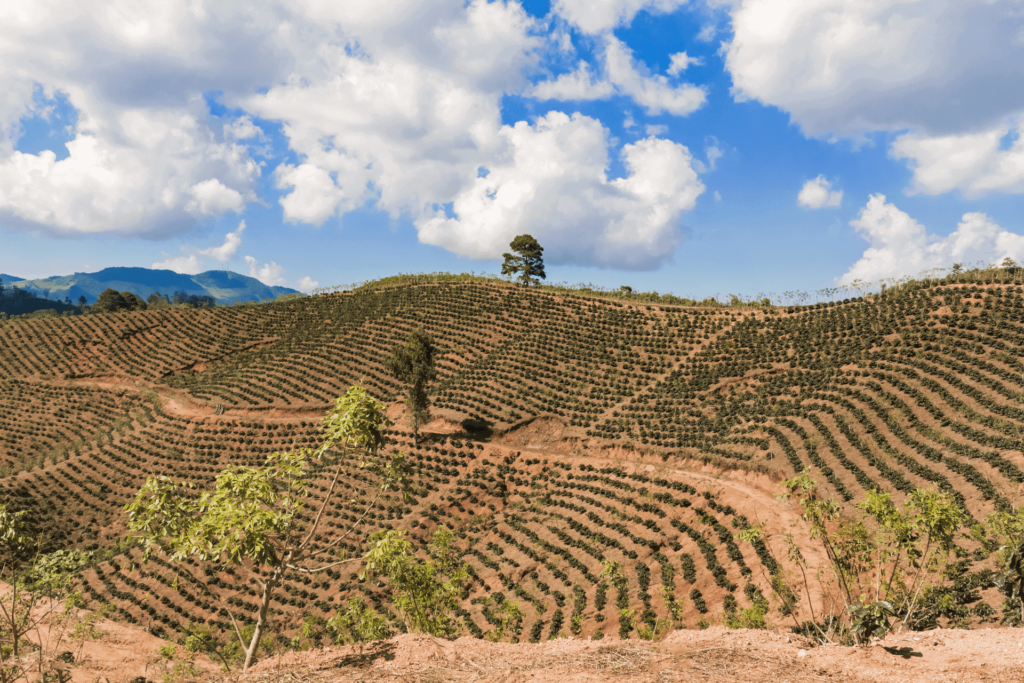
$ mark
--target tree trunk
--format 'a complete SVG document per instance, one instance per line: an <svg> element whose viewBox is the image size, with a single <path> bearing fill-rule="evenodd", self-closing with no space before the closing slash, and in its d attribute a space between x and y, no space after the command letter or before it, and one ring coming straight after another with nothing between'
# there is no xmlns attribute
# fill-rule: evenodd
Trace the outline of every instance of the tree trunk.
<svg viewBox="0 0 1024 683"><path fill-rule="evenodd" d="M264 585L257 621L253 635L246 653L245 660L242 669L247 670L251 664L260 642L267 623L267 614L273 590L276 586L280 578L281 569L276 569Z"/></svg>

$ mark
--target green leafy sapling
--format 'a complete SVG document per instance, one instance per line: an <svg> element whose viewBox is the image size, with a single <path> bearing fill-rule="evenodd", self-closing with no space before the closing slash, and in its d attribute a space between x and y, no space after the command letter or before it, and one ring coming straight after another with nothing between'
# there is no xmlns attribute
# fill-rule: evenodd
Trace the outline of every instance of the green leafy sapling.
<svg viewBox="0 0 1024 683"><path fill-rule="evenodd" d="M337 548L355 531L387 490L403 489L409 469L403 453L382 454L383 430L390 423L384 413L384 405L355 385L337 400L322 421L323 441L319 447L271 454L263 467L227 466L217 477L213 490L195 494L193 484L172 481L166 477L149 477L133 501L127 505L129 536L141 544L144 562L157 552L180 566L189 558L222 564L251 566L260 594L256 622L248 644L229 610L240 647L245 651L243 669L250 667L268 626L269 604L288 571L313 575L359 558L348 558ZM377 493L358 520L332 540L320 542L318 532L325 511L336 490L339 477L351 466L370 472L377 478ZM326 472L332 478L328 489L311 519L305 514L311 481ZM262 567L268 570L265 577L258 572Z"/></svg>
<svg viewBox="0 0 1024 683"><path fill-rule="evenodd" d="M453 544L454 533L442 526L436 532L429 546L429 559L423 560L415 556L403 530L388 530L375 533L370 538L371 547L365 555L365 564L360 576L364 578L371 574L386 577L390 586L393 604L403 617L407 631L413 633L424 633L437 637L452 637L457 633L458 621L451 615L458 605L462 583L468 576L468 565L459 562L459 553Z"/></svg>

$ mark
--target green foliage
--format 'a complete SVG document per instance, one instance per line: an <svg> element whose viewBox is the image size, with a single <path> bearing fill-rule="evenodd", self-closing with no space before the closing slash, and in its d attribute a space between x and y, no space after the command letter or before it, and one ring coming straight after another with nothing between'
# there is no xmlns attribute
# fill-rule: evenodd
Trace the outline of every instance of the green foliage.
<svg viewBox="0 0 1024 683"><path fill-rule="evenodd" d="M543 261L543 248L530 234L517 235L509 245L514 253L504 253L501 274L512 277L518 275L518 281L522 284L527 286L539 284L539 280L546 279Z"/></svg>
<svg viewBox="0 0 1024 683"><path fill-rule="evenodd" d="M810 525L812 537L819 539L826 553L833 578L839 589L845 611L845 616L833 625L842 631L849 632L859 644L889 624L886 616L898 616L904 624L913 624L923 595L927 596L930 604L938 595L931 581L943 581L950 556L956 550L954 538L967 516L958 501L949 493L932 489L915 489L909 493L907 503L900 510L887 492L868 491L864 500L856 505L875 524L873 535L863 522L842 517L837 503L819 498L807 469L796 477L782 484L787 491L780 498L795 498L802 509L802 516ZM803 569L802 554L797 564ZM948 611L948 606L939 605L939 609ZM791 556L796 545L791 542Z"/></svg>
<svg viewBox="0 0 1024 683"><path fill-rule="evenodd" d="M362 577L372 574L387 578L391 590L393 605L403 615L408 632L426 633L438 637L455 637L459 621L452 617L452 612L458 605L462 583L468 576L468 566L458 562L459 552L453 544L454 534L446 528L440 527L429 545L429 559L421 560L413 554L411 544L405 538L405 531L391 530L374 533L370 539L371 546L366 554Z"/></svg>
<svg viewBox="0 0 1024 683"><path fill-rule="evenodd" d="M853 605L848 608L851 617L850 630L860 642L866 642L877 636L882 636L890 630L889 618L895 616L895 609L888 601L880 600L864 605Z"/></svg>
<svg viewBox="0 0 1024 683"><path fill-rule="evenodd" d="M100 311L107 312L145 310L147 309L147 302L130 291L118 292L114 289L108 288L99 295L95 304L95 308Z"/></svg>
<svg viewBox="0 0 1024 683"><path fill-rule="evenodd" d="M1003 622L1024 625L1024 505L1013 510L993 513L986 519L986 527L993 540L989 542L990 546L997 544L996 558L999 571L993 576L993 582L1006 599L1007 607ZM982 533L982 540L987 541L986 534Z"/></svg>
<svg viewBox="0 0 1024 683"><path fill-rule="evenodd" d="M0 550L3 554L3 561L5 568L17 568L24 559L26 551L33 547L33 539L28 535L27 526L27 511L9 512L7 505L0 503Z"/></svg>
<svg viewBox="0 0 1024 683"><path fill-rule="evenodd" d="M262 592L255 631L246 650L245 669L250 665L267 625L267 611L274 592L287 570L310 574L323 571L352 560L339 553L333 561L326 559L352 530L327 543L316 543L318 526L343 470L355 460L356 467L376 474L378 493L364 514L375 505L385 491L402 487L408 472L403 453L381 457L382 429L387 423L383 405L357 386L342 395L322 421L323 441L317 449L303 448L293 453L271 453L263 467L230 466L218 473L213 490L190 496L195 486L172 481L166 477L149 478L134 500L127 505L129 538L141 544L145 561L156 551L178 564L193 558L226 564L270 568L269 578L256 580ZM334 472L330 487L310 522L304 512L307 504L309 479L325 470ZM240 643L243 635L235 628Z"/></svg>
<svg viewBox="0 0 1024 683"><path fill-rule="evenodd" d="M430 404L428 393L429 384L437 377L435 365L438 352L431 336L420 330L414 330L409 336L404 346L395 347L389 360L387 366L392 375L409 386L409 393L406 400L406 406L414 435L418 438L419 428L430 420L429 408Z"/></svg>
<svg viewBox="0 0 1024 683"><path fill-rule="evenodd" d="M22 579L27 590L50 597L56 597L65 593L74 575L94 563L95 552L76 549L68 549L55 551L38 557L29 570L25 572Z"/></svg>
<svg viewBox="0 0 1024 683"><path fill-rule="evenodd" d="M332 635L335 644L359 643L386 639L393 634L385 618L367 606L364 600L358 596L348 599L344 611L340 611L327 621L327 629Z"/></svg>

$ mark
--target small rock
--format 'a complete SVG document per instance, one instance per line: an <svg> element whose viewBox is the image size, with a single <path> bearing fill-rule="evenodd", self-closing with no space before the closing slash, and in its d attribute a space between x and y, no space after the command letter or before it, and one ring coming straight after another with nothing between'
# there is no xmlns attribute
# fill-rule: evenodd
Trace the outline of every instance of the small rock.
<svg viewBox="0 0 1024 683"><path fill-rule="evenodd" d="M804 649L800 649L797 654L797 656L801 658L805 657L807 653Z"/></svg>

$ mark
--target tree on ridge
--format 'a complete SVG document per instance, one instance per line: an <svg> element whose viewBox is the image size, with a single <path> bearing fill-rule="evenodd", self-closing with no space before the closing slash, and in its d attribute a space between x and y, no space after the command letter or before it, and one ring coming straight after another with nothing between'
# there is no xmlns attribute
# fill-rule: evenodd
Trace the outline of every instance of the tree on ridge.
<svg viewBox="0 0 1024 683"><path fill-rule="evenodd" d="M510 246L514 253L503 253L504 261L501 274L512 276L519 275L518 280L521 284L528 286L539 284L539 279L546 279L543 261L543 247L530 234L524 234L515 237Z"/></svg>

